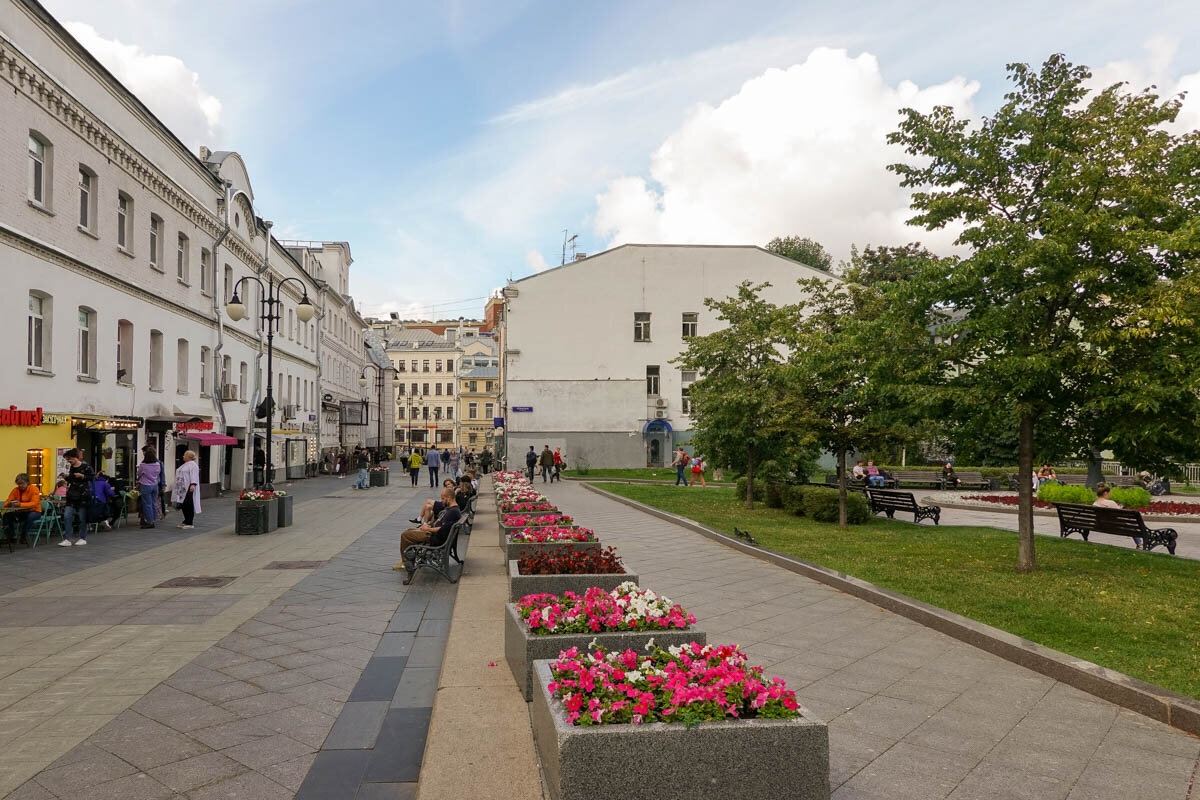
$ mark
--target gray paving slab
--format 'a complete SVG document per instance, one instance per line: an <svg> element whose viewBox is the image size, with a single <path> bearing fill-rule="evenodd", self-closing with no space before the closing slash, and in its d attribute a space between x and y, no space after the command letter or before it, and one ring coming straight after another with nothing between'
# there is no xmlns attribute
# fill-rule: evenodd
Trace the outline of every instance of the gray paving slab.
<svg viewBox="0 0 1200 800"><path fill-rule="evenodd" d="M1113 705L816 582L569 483L544 488L549 497L618 551L643 583L692 609L713 643L738 642L773 674L786 679L800 701L830 724L831 778L835 800L954 798L960 800L991 798L1153 798L1189 800L1188 787L1200 765L1200 739ZM990 524L971 519L963 524Z"/></svg>
<svg viewBox="0 0 1200 800"><path fill-rule="evenodd" d="M335 724L322 745L322 750L341 749L365 749L373 747L390 705L389 701L371 701L355 702L345 703Z"/></svg>

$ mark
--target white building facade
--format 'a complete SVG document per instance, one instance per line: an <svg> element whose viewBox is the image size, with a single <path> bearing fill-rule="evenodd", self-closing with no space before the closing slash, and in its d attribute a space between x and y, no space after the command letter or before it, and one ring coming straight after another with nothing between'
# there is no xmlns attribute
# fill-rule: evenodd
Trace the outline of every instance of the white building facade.
<svg viewBox="0 0 1200 800"><path fill-rule="evenodd" d="M505 303L500 324L502 395L507 465L522 469L527 448L561 447L570 466L613 467L659 466L670 462L670 451L690 438L688 387L698 376L671 363L685 349L688 336L705 335L723 326L703 300L733 296L742 280L771 284L762 297L775 304L794 303L802 296L796 280L830 275L754 246L628 245L621 246L508 284L503 291Z"/></svg>
<svg viewBox="0 0 1200 800"><path fill-rule="evenodd" d="M10 474L36 468L43 487L52 486L65 448L78 445L92 464L128 482L145 443L156 444L170 474L185 448L198 451L204 493L245 486L250 477L254 437L266 432L253 413L264 392L266 363L257 282L248 279L238 289L249 314L236 323L223 310L240 278L297 279L284 286L281 319L275 334L274 378L280 435L273 458L278 470L298 458L302 474L316 455L316 434L301 427L318 406L316 322L301 323L295 309L303 296L316 301L317 284L269 233L270 225L258 216L246 167L237 153L192 153L38 4L29 0L0 0L0 266L5 290L0 296L0 323L10 344L0 357L6 379L3 406L43 410L38 425L0 426L0 458Z"/></svg>

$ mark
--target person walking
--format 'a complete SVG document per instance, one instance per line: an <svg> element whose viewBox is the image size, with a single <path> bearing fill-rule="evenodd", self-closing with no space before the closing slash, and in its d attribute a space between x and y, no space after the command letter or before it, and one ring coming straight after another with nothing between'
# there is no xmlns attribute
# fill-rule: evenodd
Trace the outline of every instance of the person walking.
<svg viewBox="0 0 1200 800"><path fill-rule="evenodd" d="M442 460L442 455L435 445L427 452L426 462L429 472L430 488L436 488L438 485L438 475Z"/></svg>
<svg viewBox="0 0 1200 800"><path fill-rule="evenodd" d="M698 483L704 488L708 487L704 475L704 470L706 466L701 455L697 454L692 460L691 468L692 472L692 484L693 488Z"/></svg>
<svg viewBox="0 0 1200 800"><path fill-rule="evenodd" d="M408 466L410 474L412 487L416 487L418 483L420 469L423 463L422 457L418 449L414 447L408 459Z"/></svg>
<svg viewBox="0 0 1200 800"><path fill-rule="evenodd" d="M355 445L354 458L355 466L358 471L358 478L353 488L358 489L369 489L369 476L368 472L370 464L370 459L366 450L359 445Z"/></svg>
<svg viewBox="0 0 1200 800"><path fill-rule="evenodd" d="M492 455L490 449L485 447L478 457L478 464L483 474L488 474L492 459Z"/></svg>
<svg viewBox="0 0 1200 800"><path fill-rule="evenodd" d="M528 478L532 483L535 469L538 460L538 456L533 445L530 445L528 451L525 455L525 460Z"/></svg>
<svg viewBox="0 0 1200 800"><path fill-rule="evenodd" d="M448 468L452 479L457 480L459 474L460 466L462 459L462 454L461 449L451 449L449 456L449 461Z"/></svg>
<svg viewBox="0 0 1200 800"><path fill-rule="evenodd" d="M136 477L140 499L140 504L142 516L141 529L153 529L157 518L158 506L158 494L159 480L162 469L154 447L148 444L142 448L143 460L136 470Z"/></svg>
<svg viewBox="0 0 1200 800"><path fill-rule="evenodd" d="M340 479L346 477L348 464L347 460L347 456L344 450L339 450L336 457L337 466L336 467L337 477Z"/></svg>
<svg viewBox="0 0 1200 800"><path fill-rule="evenodd" d="M549 480L554 463L554 456L547 443L538 459L538 463L541 468L541 473L544 484Z"/></svg>
<svg viewBox="0 0 1200 800"><path fill-rule="evenodd" d="M565 463L561 454L561 448L556 447L553 454L553 473L551 477L551 482L556 481L561 482L561 473L565 466Z"/></svg>
<svg viewBox="0 0 1200 800"><path fill-rule="evenodd" d="M183 529L193 529L195 514L200 513L199 482L199 469L194 451L188 450L183 455L183 464L176 470L174 485L172 493L172 502L180 504L183 516L183 522L176 527Z"/></svg>
<svg viewBox="0 0 1200 800"><path fill-rule="evenodd" d="M67 475L67 490L65 495L64 524L64 534L59 546L86 545L88 514L91 503L91 482L94 476L93 468L82 460L80 452L77 448L72 448L64 454L69 464ZM72 538L76 533L78 527L78 538L72 543Z"/></svg>
<svg viewBox="0 0 1200 800"><path fill-rule="evenodd" d="M689 486L685 472L685 469L688 464L688 457L682 447L676 449L674 458L671 465L676 468L677 474L676 487L682 483L685 487Z"/></svg>

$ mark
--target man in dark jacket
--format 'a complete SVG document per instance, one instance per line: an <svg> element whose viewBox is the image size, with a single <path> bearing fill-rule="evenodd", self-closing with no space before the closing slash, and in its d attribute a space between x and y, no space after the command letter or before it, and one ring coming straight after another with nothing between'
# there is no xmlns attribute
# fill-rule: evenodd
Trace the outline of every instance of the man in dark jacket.
<svg viewBox="0 0 1200 800"><path fill-rule="evenodd" d="M455 491L453 487L446 487L441 490L440 500L443 505L442 513L432 524L424 525L404 531L401 536L401 551L402 559L392 567L396 570L404 569L410 573L415 569L405 553L412 545L425 544L436 547L445 543L451 529L461 518L461 512L456 503Z"/></svg>
<svg viewBox="0 0 1200 800"><path fill-rule="evenodd" d="M538 459L534 446L530 445L525 457L529 480L531 483L534 477L534 472Z"/></svg>
<svg viewBox="0 0 1200 800"><path fill-rule="evenodd" d="M538 463L541 468L541 472L544 483L548 481L552 473L554 461L552 452L548 444L546 444L539 458Z"/></svg>
<svg viewBox="0 0 1200 800"><path fill-rule="evenodd" d="M59 542L59 546L86 545L86 537L88 521L88 512L92 498L91 483L94 476L94 469L82 460L80 452L76 447L63 454L68 462L66 504L64 511L64 528L63 539ZM72 538L76 533L77 528L78 537L73 543Z"/></svg>

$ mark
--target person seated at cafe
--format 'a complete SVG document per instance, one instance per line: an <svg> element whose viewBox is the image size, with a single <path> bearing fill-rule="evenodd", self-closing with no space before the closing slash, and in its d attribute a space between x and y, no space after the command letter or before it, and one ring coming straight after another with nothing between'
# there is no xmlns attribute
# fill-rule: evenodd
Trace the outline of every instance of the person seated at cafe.
<svg viewBox="0 0 1200 800"><path fill-rule="evenodd" d="M396 570L411 570L412 568L405 554L412 545L425 544L436 547L445 543L453 526L461 517L461 513L456 503L454 490L448 487L442 489L440 498L444 508L435 522L404 531L401 536L401 551L402 559L392 567Z"/></svg>
<svg viewBox="0 0 1200 800"><path fill-rule="evenodd" d="M946 488L958 488L961 483L961 479L956 474L952 463L947 461L942 469L943 485Z"/></svg>
<svg viewBox="0 0 1200 800"><path fill-rule="evenodd" d="M107 530L111 530L117 518L119 509L117 492L109 482L108 476L101 470L95 476L92 481L92 504L89 517L92 522L98 522Z"/></svg>
<svg viewBox="0 0 1200 800"><path fill-rule="evenodd" d="M415 524L431 524L443 510L443 506L440 500L434 499L429 499L424 502L421 510L415 518L409 520ZM456 484L453 479L447 478L442 483L442 489L449 488L454 491Z"/></svg>
<svg viewBox="0 0 1200 800"><path fill-rule="evenodd" d="M14 538L16 529L20 528L20 539L24 544L27 535L34 522L41 518L41 496L40 489L30 482L29 476L23 472L15 476L15 487L10 493L4 505L5 509L18 509L3 514L3 536L8 539Z"/></svg>
<svg viewBox="0 0 1200 800"><path fill-rule="evenodd" d="M60 498L65 498L67 491L67 480L65 474L60 474L57 479L55 488L52 493L52 496Z"/></svg>

